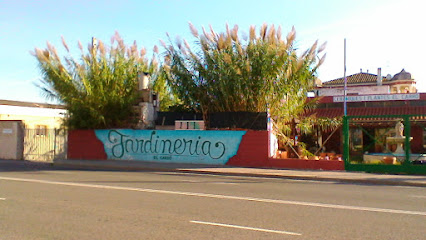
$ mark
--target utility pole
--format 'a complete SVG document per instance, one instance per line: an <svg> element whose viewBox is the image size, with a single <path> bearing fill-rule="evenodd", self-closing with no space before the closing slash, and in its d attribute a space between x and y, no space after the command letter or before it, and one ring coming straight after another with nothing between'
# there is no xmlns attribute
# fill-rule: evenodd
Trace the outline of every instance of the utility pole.
<svg viewBox="0 0 426 240"><path fill-rule="evenodd" d="M346 69L346 37L344 40L344 115L346 118L347 114L347 86Z"/></svg>

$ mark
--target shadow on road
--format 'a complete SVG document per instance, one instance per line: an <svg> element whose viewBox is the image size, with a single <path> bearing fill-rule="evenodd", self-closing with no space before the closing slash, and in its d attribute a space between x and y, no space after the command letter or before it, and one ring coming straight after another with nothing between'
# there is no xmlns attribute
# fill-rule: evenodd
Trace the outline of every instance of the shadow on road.
<svg viewBox="0 0 426 240"><path fill-rule="evenodd" d="M61 170L96 171L112 171L135 172L173 172L180 168L190 169L201 168L213 168L218 166L203 165L187 164L180 164L166 163L168 164L146 162L142 165L140 164L128 161L122 161L123 163L118 166L97 166L83 165L79 166L77 164L70 166L55 164L52 162L42 162L23 160L10 160L0 159L0 172L10 172L33 171L48 171ZM126 162L128 162L126 166Z"/></svg>
<svg viewBox="0 0 426 240"><path fill-rule="evenodd" d="M55 166L53 166L53 163L45 162L38 162L23 160L4 160L0 159L0 172L24 171L37 171L54 170L59 169L63 170L65 168L59 168Z"/></svg>

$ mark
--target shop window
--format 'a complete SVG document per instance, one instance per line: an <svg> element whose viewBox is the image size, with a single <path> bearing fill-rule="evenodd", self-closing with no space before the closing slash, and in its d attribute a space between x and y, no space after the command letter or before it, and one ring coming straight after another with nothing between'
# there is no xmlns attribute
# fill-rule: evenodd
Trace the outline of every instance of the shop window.
<svg viewBox="0 0 426 240"><path fill-rule="evenodd" d="M363 146L363 137L362 130L359 128L351 128L350 131L350 150L353 152L362 152Z"/></svg>

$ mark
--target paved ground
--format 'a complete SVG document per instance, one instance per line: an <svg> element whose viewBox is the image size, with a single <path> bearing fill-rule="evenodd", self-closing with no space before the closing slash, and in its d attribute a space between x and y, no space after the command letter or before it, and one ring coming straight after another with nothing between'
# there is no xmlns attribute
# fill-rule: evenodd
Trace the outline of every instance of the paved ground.
<svg viewBox="0 0 426 240"><path fill-rule="evenodd" d="M202 166L194 166L177 171L171 167L161 170L158 165L136 171L106 170L81 170L31 162L0 161L0 239L65 239L268 239L423 239L426 234L425 222L426 216L426 194L423 187L392 186L369 184L356 184L337 181L314 181L283 178L236 176L232 173L224 175L210 174L201 174L187 170L200 170Z"/></svg>
<svg viewBox="0 0 426 240"><path fill-rule="evenodd" d="M128 161L70 160L58 160L54 163L50 163L29 161L0 160L0 171L7 171L16 168L29 170L40 169L38 170L59 169L119 170L132 171L169 171L220 175L243 176L262 177L303 180L330 181L334 181L350 183L405 186L409 186L426 187L426 176L414 175L381 174L358 172L334 171L301 170L279 169L246 168L240 167L218 166L190 164L161 163Z"/></svg>
<svg viewBox="0 0 426 240"><path fill-rule="evenodd" d="M75 167L91 169L107 169L130 170L148 170L171 171L226 175L268 177L305 180L334 181L371 184L426 187L426 176L406 175L384 174L378 174L359 172L333 171L299 170L277 169L246 168L238 167L201 165L187 164L160 163L144 162L116 161L93 161L61 160L55 161L55 166L68 167Z"/></svg>

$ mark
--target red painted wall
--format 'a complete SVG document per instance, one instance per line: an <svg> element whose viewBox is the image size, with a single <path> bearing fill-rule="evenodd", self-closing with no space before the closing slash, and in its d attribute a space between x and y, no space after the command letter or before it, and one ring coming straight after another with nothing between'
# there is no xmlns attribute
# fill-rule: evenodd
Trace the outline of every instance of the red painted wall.
<svg viewBox="0 0 426 240"><path fill-rule="evenodd" d="M237 155L233 157L228 161L227 165L254 167L263 167L267 165L268 151L268 131L247 131L242 140ZM103 160L107 159L102 142L96 138L94 130L74 130L69 132L68 139L68 159Z"/></svg>
<svg viewBox="0 0 426 240"><path fill-rule="evenodd" d="M344 170L344 161L338 161L305 160L301 159L280 159L268 158L268 131L247 131L243 137L238 150L237 154L228 161L227 165L233 166L248 167L281 168L295 169L340 170ZM69 132L68 139L68 159L85 160L106 160L107 158L102 142L96 138L94 130L74 130Z"/></svg>
<svg viewBox="0 0 426 240"><path fill-rule="evenodd" d="M226 165L236 166L251 167L266 167L268 160L268 131L248 131L243 137L241 142L237 154L228 161Z"/></svg>
<svg viewBox="0 0 426 240"><path fill-rule="evenodd" d="M106 160L107 156L104 150L103 143L99 140L97 138L95 134L94 130L73 130L69 131L68 138L68 149L67 153L68 155L68 159L85 160Z"/></svg>
<svg viewBox="0 0 426 240"><path fill-rule="evenodd" d="M411 149L413 153L422 153L424 152L423 143L422 138L423 140L423 128L422 126L414 125L412 122L411 129L411 137L413 137L413 139L410 143L411 145Z"/></svg>

